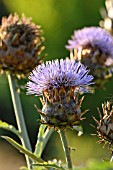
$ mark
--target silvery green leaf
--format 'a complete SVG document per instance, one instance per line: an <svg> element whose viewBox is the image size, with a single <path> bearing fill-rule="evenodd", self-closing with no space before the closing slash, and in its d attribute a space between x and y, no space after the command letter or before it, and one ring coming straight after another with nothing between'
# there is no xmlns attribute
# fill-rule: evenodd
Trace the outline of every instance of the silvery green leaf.
<svg viewBox="0 0 113 170"><path fill-rule="evenodd" d="M22 146L14 140L11 138L6 136L2 136L2 138L3 138L11 144L22 153L26 155L34 161L37 162L43 163L44 161L40 158L38 157L27 149Z"/></svg>
<svg viewBox="0 0 113 170"><path fill-rule="evenodd" d="M21 136L21 135L17 129L12 125L10 125L7 123L0 120L0 128L7 130L15 134L19 137Z"/></svg>

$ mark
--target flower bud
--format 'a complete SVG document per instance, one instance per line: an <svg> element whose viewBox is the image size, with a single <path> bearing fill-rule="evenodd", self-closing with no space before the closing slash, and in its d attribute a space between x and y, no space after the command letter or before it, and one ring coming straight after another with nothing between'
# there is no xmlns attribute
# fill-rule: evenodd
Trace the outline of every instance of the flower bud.
<svg viewBox="0 0 113 170"><path fill-rule="evenodd" d="M109 145L113 144L113 107L111 102L107 101L108 102L104 102L102 105L103 113L104 114L100 115L100 119L98 122L95 118L94 120L96 121L97 125L96 130L98 134L98 136L101 140L100 143L102 142L109 143Z"/></svg>

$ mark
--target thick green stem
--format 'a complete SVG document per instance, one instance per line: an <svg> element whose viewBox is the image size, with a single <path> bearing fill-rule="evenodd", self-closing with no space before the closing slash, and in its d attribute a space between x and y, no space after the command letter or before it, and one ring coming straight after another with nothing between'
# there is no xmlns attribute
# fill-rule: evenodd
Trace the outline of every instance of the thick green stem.
<svg viewBox="0 0 113 170"><path fill-rule="evenodd" d="M19 93L17 93L17 88L15 80L13 76L9 74L7 74L9 85L12 99L14 110L17 124L19 132L21 133L21 142L24 148L28 149L29 151L33 151L32 150L29 138L27 131L25 122L23 113L20 99ZM30 161L27 155L25 155L26 161L28 168L30 168Z"/></svg>
<svg viewBox="0 0 113 170"><path fill-rule="evenodd" d="M37 142L35 148L35 152L34 152L36 156L41 157L43 144L44 140L43 135L44 137L44 133L46 126L46 125L41 124L39 128L39 130L37 138Z"/></svg>
<svg viewBox="0 0 113 170"><path fill-rule="evenodd" d="M42 153L46 146L48 141L49 140L51 135L52 135L53 131L53 129L49 129L47 128L46 132L45 130L47 126L42 124L41 123L39 130L37 141L35 149L35 152L34 153L39 157L41 157Z"/></svg>
<svg viewBox="0 0 113 170"><path fill-rule="evenodd" d="M54 130L53 128L49 129L47 127L47 129L44 134L44 139L42 151L42 153L45 148Z"/></svg>
<svg viewBox="0 0 113 170"><path fill-rule="evenodd" d="M70 151L68 145L66 137L65 132L64 130L59 129L59 132L61 140L63 147L65 155L66 162L69 170L72 170L72 164L70 155Z"/></svg>

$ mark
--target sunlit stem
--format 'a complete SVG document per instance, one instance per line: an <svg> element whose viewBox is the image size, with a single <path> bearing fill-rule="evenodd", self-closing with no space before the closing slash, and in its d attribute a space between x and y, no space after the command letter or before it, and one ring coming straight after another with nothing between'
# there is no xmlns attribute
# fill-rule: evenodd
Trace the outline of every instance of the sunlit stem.
<svg viewBox="0 0 113 170"><path fill-rule="evenodd" d="M41 157L42 154L51 136L53 132L53 129L47 129L49 128L46 129L47 126L42 124L41 123L39 130L37 141L35 149L35 152L34 153L39 157Z"/></svg>
<svg viewBox="0 0 113 170"><path fill-rule="evenodd" d="M42 151L44 150L52 134L54 130L55 129L48 129L48 127L44 134L44 139Z"/></svg>
<svg viewBox="0 0 113 170"><path fill-rule="evenodd" d="M70 152L67 141L65 133L65 131L61 129L59 129L59 132L61 140L63 147L63 148L65 155L66 162L69 170L72 170L72 163L71 159Z"/></svg>
<svg viewBox="0 0 113 170"><path fill-rule="evenodd" d="M39 128L39 130L37 138L37 142L35 148L35 153L34 151L35 155L37 155L39 157L41 157L43 144L44 140L44 138L43 137L46 126L46 125L41 124Z"/></svg>
<svg viewBox="0 0 113 170"><path fill-rule="evenodd" d="M24 148L28 149L29 151L33 151L32 150L29 138L27 131L25 122L23 113L19 94L17 91L17 87L16 82L14 77L8 73L7 75L10 89L12 99L15 115L17 124L19 132L21 133L21 138L20 136L21 142ZM31 160L27 157L29 156L25 155L27 165L30 170L30 166Z"/></svg>

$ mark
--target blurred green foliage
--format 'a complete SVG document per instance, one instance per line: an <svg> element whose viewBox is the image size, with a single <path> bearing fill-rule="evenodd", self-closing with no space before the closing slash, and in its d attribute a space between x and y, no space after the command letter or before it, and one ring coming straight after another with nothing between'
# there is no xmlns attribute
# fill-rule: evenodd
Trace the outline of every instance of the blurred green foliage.
<svg viewBox="0 0 113 170"><path fill-rule="evenodd" d="M88 160L85 166L81 166L80 168L75 168L75 170L112 170L113 168L113 164L111 164L108 162L101 161L101 162L95 160L89 159L91 160Z"/></svg>
<svg viewBox="0 0 113 170"><path fill-rule="evenodd" d="M72 0L68 1L64 0L0 0L0 17L16 12L21 16L22 13L24 13L26 17L31 17L36 24L41 25L44 32L46 50L44 51L49 55L43 60L50 60L58 58L64 58L69 56L69 52L65 48L66 43L67 45L67 41L71 36L75 29L79 29L86 26L98 26L101 19L100 12L99 13L100 8L104 6L105 1L103 0L95 1L97 0ZM82 106L82 110L89 109L91 110L86 114L86 119L82 123L84 130L84 134L87 135L94 132L96 130L89 125L94 123L92 115L98 118L97 107L101 108L101 104L104 100L108 100L112 97L113 91L112 85L113 79L105 85L105 90L101 89L97 90L95 94L86 94ZM95 140L91 137L82 137L78 138L76 132L70 132L70 136L69 138L71 142L75 148L77 143L81 143L77 153L75 152L73 155L73 160L77 158L78 162L86 161L89 157L96 157L96 150L98 147L100 153L97 154L98 159L99 158L107 153L100 145L96 144L97 139ZM37 120L39 116L35 108L34 107L34 103L40 107L41 107L40 102L38 97L30 96L26 96L25 91L21 95L21 99L26 122L27 124L30 137L33 147L37 139L36 138L39 124ZM7 80L6 76L3 74L0 78L0 102L1 100L0 109L0 119L16 126L14 113ZM64 153L59 153L59 149L61 148L61 145L56 133L55 133L49 142L48 147L45 151L43 155L47 159L55 158L55 154L59 155L57 157L62 159ZM85 147L85 143L87 145L88 140L90 144L89 150L84 159L84 154L87 150L87 146ZM50 155L51 146L52 148L56 148L52 150ZM1 134L5 132L0 131ZM86 141L83 146L84 140ZM77 157L76 154L80 153ZM73 140L76 143L72 143ZM81 160L81 154L83 155ZM84 153L82 153L82 149Z"/></svg>

